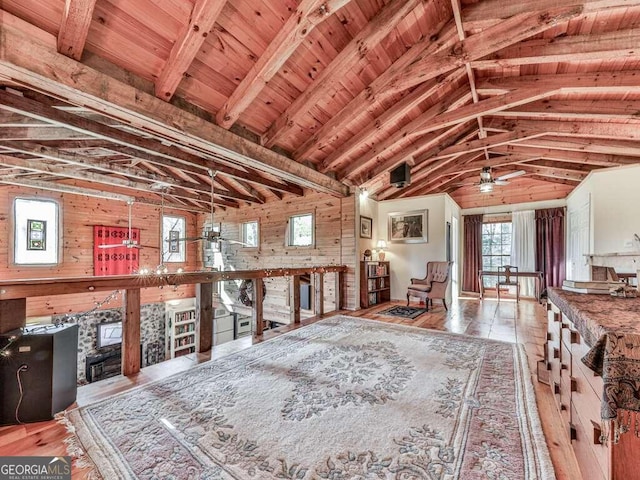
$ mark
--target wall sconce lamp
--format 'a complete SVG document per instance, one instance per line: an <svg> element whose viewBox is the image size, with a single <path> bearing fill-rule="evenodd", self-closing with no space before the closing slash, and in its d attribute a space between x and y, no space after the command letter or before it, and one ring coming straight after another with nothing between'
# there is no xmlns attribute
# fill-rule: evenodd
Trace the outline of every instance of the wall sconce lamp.
<svg viewBox="0 0 640 480"><path fill-rule="evenodd" d="M369 193L367 189L368 188L363 187L360 190L360 199L363 200L369 197Z"/></svg>
<svg viewBox="0 0 640 480"><path fill-rule="evenodd" d="M378 257L379 261L384 261L385 259L385 254L384 250L386 247L386 241L382 240L378 240L376 247L377 247L378 251Z"/></svg>

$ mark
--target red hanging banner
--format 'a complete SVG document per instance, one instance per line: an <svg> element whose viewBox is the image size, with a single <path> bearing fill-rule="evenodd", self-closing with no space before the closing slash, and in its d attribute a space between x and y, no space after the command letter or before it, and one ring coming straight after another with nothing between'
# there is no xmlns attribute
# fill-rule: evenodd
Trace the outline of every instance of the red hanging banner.
<svg viewBox="0 0 640 480"><path fill-rule="evenodd" d="M124 227L104 226L94 225L94 276L121 275L135 274L139 268L139 249L130 247L125 245L108 248L100 248L99 245L117 245L121 244L128 239L129 229ZM139 245L140 243L140 230L137 228L131 228L131 239Z"/></svg>

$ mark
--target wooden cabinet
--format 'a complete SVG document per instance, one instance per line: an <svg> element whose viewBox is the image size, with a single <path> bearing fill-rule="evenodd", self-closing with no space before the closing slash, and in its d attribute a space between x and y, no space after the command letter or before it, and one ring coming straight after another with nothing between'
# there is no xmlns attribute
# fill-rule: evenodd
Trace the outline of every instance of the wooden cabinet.
<svg viewBox="0 0 640 480"><path fill-rule="evenodd" d="M573 448L583 476L583 480L627 480L640 478L640 473L631 467L632 463L616 461L617 457L624 457L628 451L638 452L638 439L632 434L621 435L619 443L613 443L610 437L603 445L601 438L602 426L600 413L602 392L604 387L603 380L585 365L581 360L591 348L584 341L571 320L554 303L548 303L547 339L545 349L544 369L540 367L539 372L548 372L550 384L565 428L570 436Z"/></svg>
<svg viewBox="0 0 640 480"><path fill-rule="evenodd" d="M362 308L368 308L374 305L382 303L389 302L391 298L390 269L390 263L387 261L362 261L360 264L360 304Z"/></svg>
<svg viewBox="0 0 640 480"><path fill-rule="evenodd" d="M166 313L166 354L167 358L172 358L196 352L197 341L196 328L196 311L195 307L183 307L181 308L167 308Z"/></svg>

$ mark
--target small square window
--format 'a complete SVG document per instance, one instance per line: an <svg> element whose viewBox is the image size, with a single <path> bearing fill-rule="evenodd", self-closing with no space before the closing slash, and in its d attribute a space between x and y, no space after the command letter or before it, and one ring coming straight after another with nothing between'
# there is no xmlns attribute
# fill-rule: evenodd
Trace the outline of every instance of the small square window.
<svg viewBox="0 0 640 480"><path fill-rule="evenodd" d="M259 246L259 226L258 221L251 221L249 222L242 223L241 228L241 233L242 237L241 240L246 248L255 248Z"/></svg>
<svg viewBox="0 0 640 480"><path fill-rule="evenodd" d="M303 214L301 215L294 215L289 218L289 234L288 236L289 246L314 246L314 214Z"/></svg>
<svg viewBox="0 0 640 480"><path fill-rule="evenodd" d="M168 216L163 216L162 229L162 263L181 262L186 262L186 246L184 239L186 236L186 221L184 217L176 216Z"/></svg>
<svg viewBox="0 0 640 480"><path fill-rule="evenodd" d="M59 227L58 223L59 213L59 208L56 202L49 200L41 200L16 198L14 202L14 263L24 265L47 265L59 263L59 237Z"/></svg>

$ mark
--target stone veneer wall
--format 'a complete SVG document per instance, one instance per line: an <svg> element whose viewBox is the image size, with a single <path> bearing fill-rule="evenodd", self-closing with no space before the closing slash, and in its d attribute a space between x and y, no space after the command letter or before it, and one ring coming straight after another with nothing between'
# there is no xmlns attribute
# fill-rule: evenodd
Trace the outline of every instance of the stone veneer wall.
<svg viewBox="0 0 640 480"><path fill-rule="evenodd" d="M165 303L153 303L141 305L141 331L142 353L142 367L165 361ZM97 323L117 322L122 320L122 308L114 309L99 310L92 314L81 319L79 323L78 362L77 378L80 385L86 383L86 357L105 352L110 346L100 350L96 348ZM64 320L64 316L53 316L53 321Z"/></svg>

